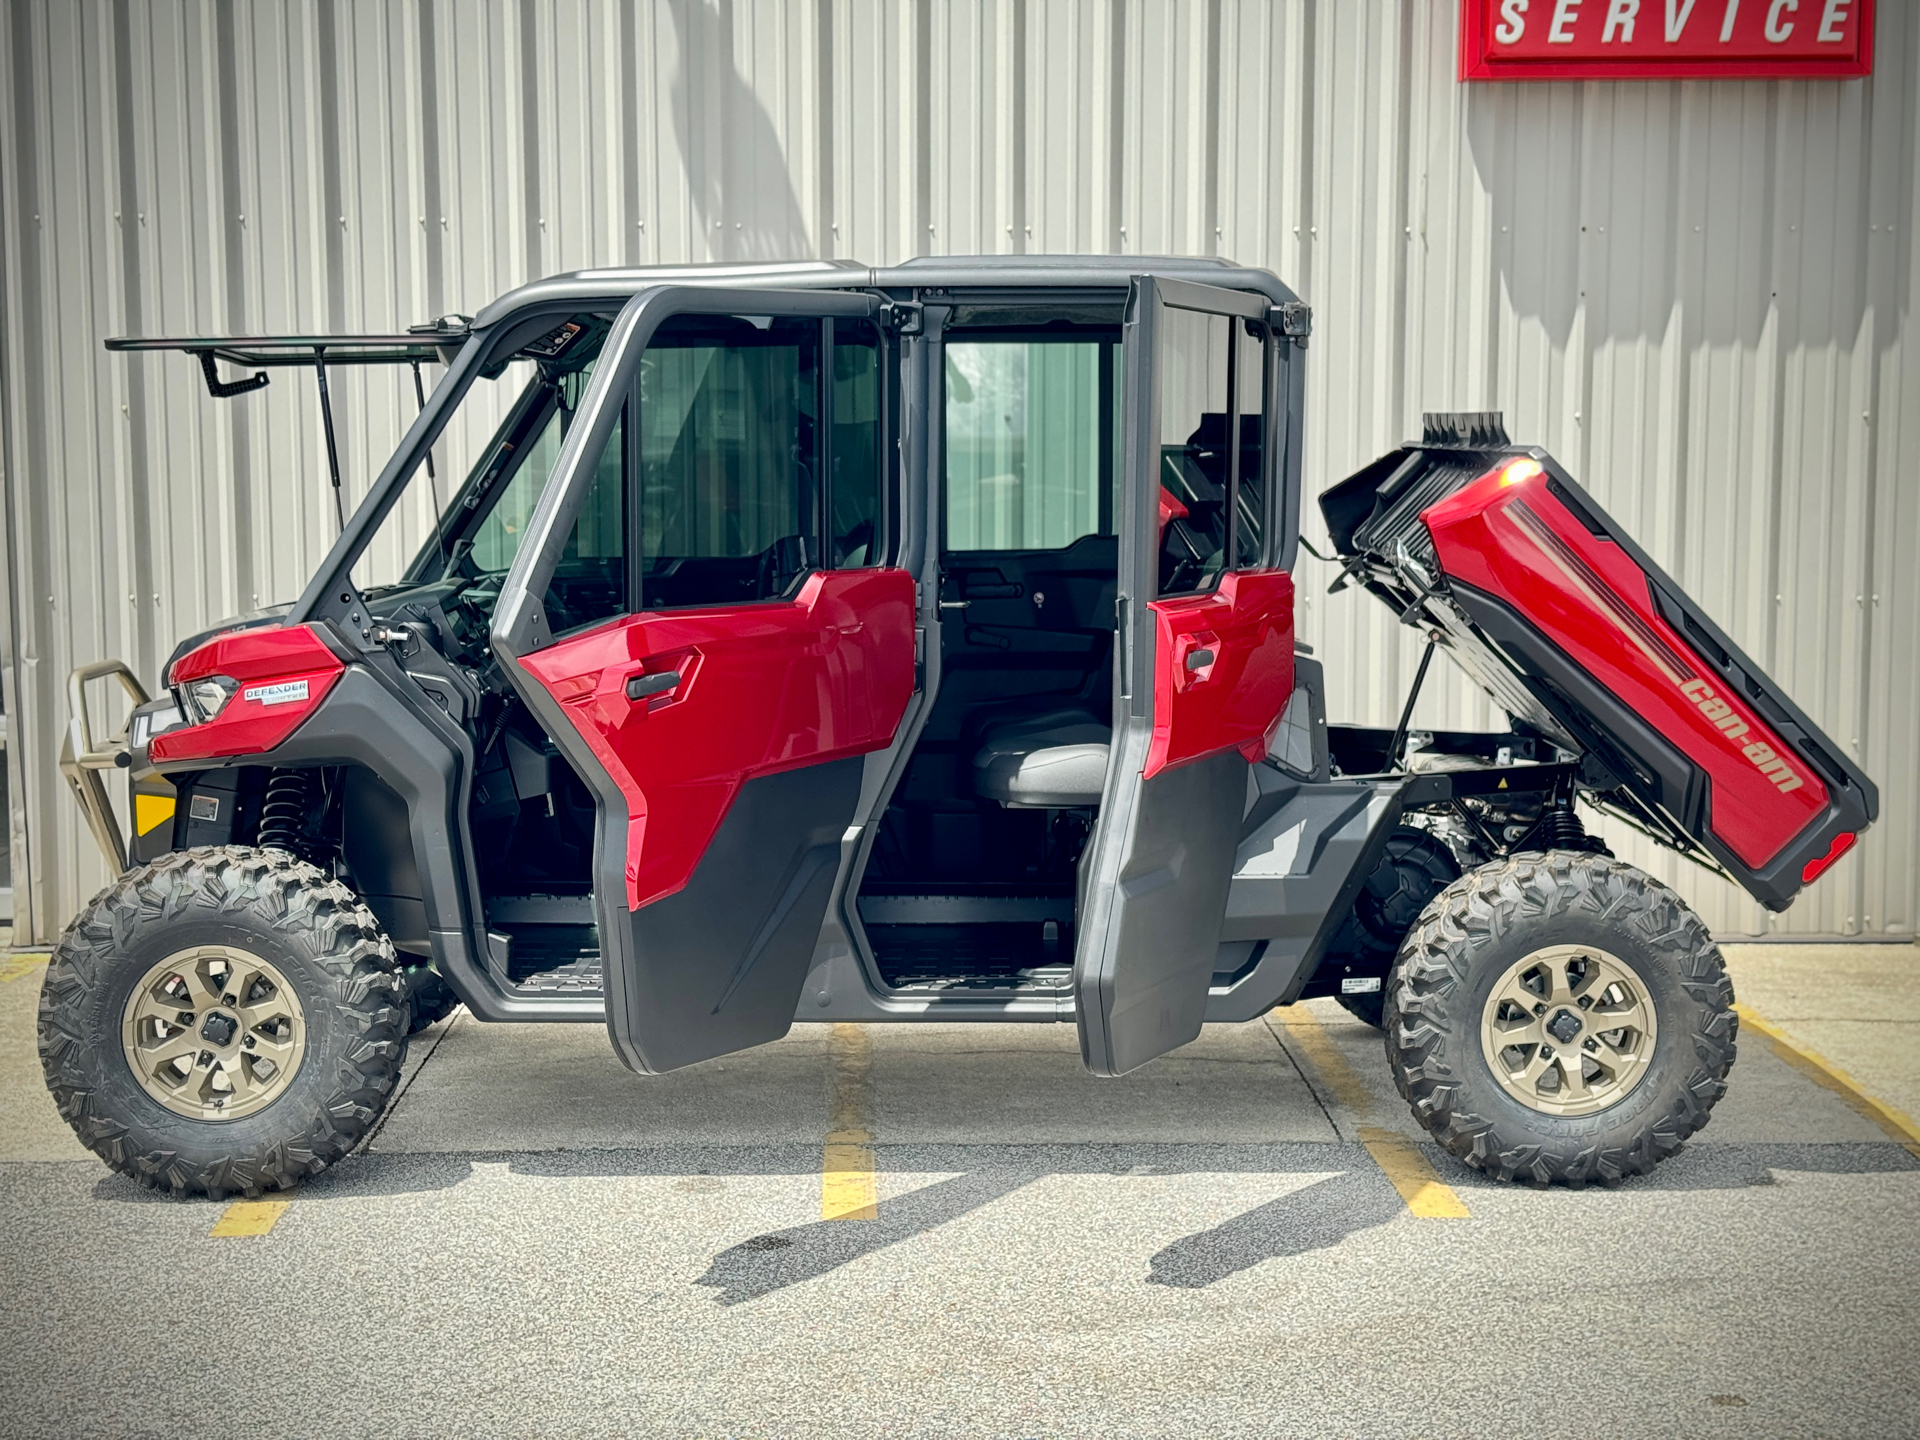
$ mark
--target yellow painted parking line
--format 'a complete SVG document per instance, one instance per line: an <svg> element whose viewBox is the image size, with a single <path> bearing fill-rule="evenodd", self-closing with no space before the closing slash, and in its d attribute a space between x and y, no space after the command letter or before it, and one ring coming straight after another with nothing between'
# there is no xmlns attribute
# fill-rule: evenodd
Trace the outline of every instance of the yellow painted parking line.
<svg viewBox="0 0 1920 1440"><path fill-rule="evenodd" d="M828 1133L823 1147L821 1186L821 1219L877 1219L877 1197L867 1083L871 1066L870 1038L862 1025L836 1022L829 1039L832 1087Z"/></svg>
<svg viewBox="0 0 1920 1440"><path fill-rule="evenodd" d="M1442 1180L1415 1144L1393 1133L1374 1126L1362 1126L1359 1133L1361 1142L1400 1195L1412 1215L1422 1218L1471 1218L1471 1212L1453 1189Z"/></svg>
<svg viewBox="0 0 1920 1440"><path fill-rule="evenodd" d="M1744 1004L1736 1001L1734 1008L1742 1026L1762 1035L1781 1059L1839 1097L1858 1113L1871 1120L1916 1157L1920 1157L1920 1125L1903 1112L1875 1098L1847 1073L1824 1056L1789 1037L1785 1031Z"/></svg>
<svg viewBox="0 0 1920 1440"><path fill-rule="evenodd" d="M265 1200L261 1201L238 1201L230 1205L210 1231L210 1236L218 1238L234 1238L260 1236L269 1233L292 1203L287 1200Z"/></svg>
<svg viewBox="0 0 1920 1440"><path fill-rule="evenodd" d="M29 953L0 956L0 984L9 983L35 973L44 968L51 958L48 953Z"/></svg>
<svg viewBox="0 0 1920 1440"><path fill-rule="evenodd" d="M1419 1218L1471 1218L1471 1212L1456 1192L1441 1179L1414 1142L1367 1122L1372 1112L1372 1096L1365 1084L1341 1054L1319 1019L1304 1005L1294 1004L1271 1011L1336 1102L1359 1120L1358 1138L1406 1204L1409 1213Z"/></svg>
<svg viewBox="0 0 1920 1440"><path fill-rule="evenodd" d="M1336 1048L1318 1018L1301 1003L1275 1008L1271 1014L1278 1019L1306 1056L1335 1100L1364 1118L1371 1106L1371 1095L1364 1084Z"/></svg>

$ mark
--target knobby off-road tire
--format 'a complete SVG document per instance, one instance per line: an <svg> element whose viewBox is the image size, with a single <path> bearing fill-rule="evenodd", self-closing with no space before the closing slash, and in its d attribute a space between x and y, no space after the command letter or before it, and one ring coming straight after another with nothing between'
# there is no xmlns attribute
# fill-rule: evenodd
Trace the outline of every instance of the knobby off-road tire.
<svg viewBox="0 0 1920 1440"><path fill-rule="evenodd" d="M393 1091L405 1052L409 1006L394 952L372 915L345 886L282 851L220 846L177 852L131 871L99 895L62 935L46 975L38 1015L39 1046L48 1085L64 1118L107 1165L146 1186L216 1197L288 1188L345 1156L371 1128ZM184 981L158 979L182 956L199 956L200 974L218 976L224 963L257 964L264 981L245 980L246 995L221 997L216 982L181 1033L212 1033L231 1058L248 1037L234 1029L275 1008L292 1018L259 1026L262 1048L275 1036L287 1059L263 1106L234 1118L201 1117L223 1093L200 1084L196 1102L185 1088L159 1099L168 1086L139 1078L129 1056L136 1019L190 992ZM260 1075L251 1045L238 1063L250 1078Z"/></svg>
<svg viewBox="0 0 1920 1440"><path fill-rule="evenodd" d="M1497 1178L1536 1184L1616 1184L1627 1175L1647 1173L1707 1122L1736 1055L1737 1020L1722 957L1698 917L1668 888L1631 866L1591 853L1556 851L1516 855L1469 872L1435 898L1404 941L1386 990L1387 1052L1395 1084L1421 1123L1452 1155ZM1639 1062L1608 1097L1595 1070L1595 1094L1583 1100L1539 1080L1531 1091L1513 1072L1532 1068L1525 1047L1488 1054L1509 1031L1523 1040L1569 1008L1586 1029L1559 1021L1575 1047L1632 1043L1632 1031L1597 1032L1599 1011L1548 1002L1532 1023L1510 999L1533 964L1544 955L1547 968L1614 979L1612 1009L1623 1014L1634 995L1652 1011L1641 1028ZM1560 1064L1579 1051L1560 1045Z"/></svg>

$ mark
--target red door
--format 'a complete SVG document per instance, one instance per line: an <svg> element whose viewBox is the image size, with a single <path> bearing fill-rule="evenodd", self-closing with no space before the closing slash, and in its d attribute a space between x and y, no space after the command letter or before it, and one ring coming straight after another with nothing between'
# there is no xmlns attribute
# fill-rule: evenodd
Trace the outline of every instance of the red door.
<svg viewBox="0 0 1920 1440"><path fill-rule="evenodd" d="M913 580L903 569L813 572L789 601L631 615L526 657L525 666L554 697L627 801L623 901L635 911L685 889L743 786L755 779L866 753L889 744L913 689Z"/></svg>
<svg viewBox="0 0 1920 1440"><path fill-rule="evenodd" d="M1154 726L1144 773L1149 779L1167 768L1233 748L1252 763L1265 755L1272 728L1293 692L1294 586L1291 574L1280 570L1249 570L1224 573L1214 593L1156 600L1147 606L1155 618Z"/></svg>
<svg viewBox="0 0 1920 1440"><path fill-rule="evenodd" d="M890 744L914 687L914 581L886 564L893 351L865 295L663 287L636 295L613 328L505 585L492 634L522 696L598 799L594 901L603 954L609 1029L617 1051L633 1069L655 1073L780 1037L791 1025L860 791L863 755ZM624 615L547 640L559 617L582 613L567 586L604 597L612 570L606 536L624 533Z"/></svg>
<svg viewBox="0 0 1920 1440"><path fill-rule="evenodd" d="M1261 758L1293 688L1293 583L1288 573L1271 567L1278 458L1265 441L1278 408L1265 303L1253 296L1175 281L1136 280L1126 334L1126 476L1121 509L1121 603L1112 752L1102 805L1086 864L1074 969L1083 1058L1096 1073L1120 1074L1198 1036L1206 1006L1247 789L1249 764Z"/></svg>

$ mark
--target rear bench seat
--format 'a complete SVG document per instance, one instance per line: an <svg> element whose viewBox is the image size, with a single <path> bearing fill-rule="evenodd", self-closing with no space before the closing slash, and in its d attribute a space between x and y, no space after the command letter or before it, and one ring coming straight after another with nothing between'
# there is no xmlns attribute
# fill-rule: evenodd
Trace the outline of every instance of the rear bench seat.
<svg viewBox="0 0 1920 1440"><path fill-rule="evenodd" d="M997 725L986 731L974 759L974 790L978 796L1014 808L1051 808L1096 807L1100 802L1107 768L1111 730L1085 709L1061 709Z"/></svg>

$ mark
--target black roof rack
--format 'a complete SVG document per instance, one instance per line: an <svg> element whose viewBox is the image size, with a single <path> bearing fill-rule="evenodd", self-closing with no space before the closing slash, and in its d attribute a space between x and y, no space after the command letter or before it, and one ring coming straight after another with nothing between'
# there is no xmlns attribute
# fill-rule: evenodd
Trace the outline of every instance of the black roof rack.
<svg viewBox="0 0 1920 1440"><path fill-rule="evenodd" d="M109 352L176 351L197 355L209 393L216 399L231 398L265 387L270 379L262 368L244 380L221 381L217 361L252 367L313 366L316 375L338 523L344 528L344 508L327 376L328 365L411 365L418 406L424 410L424 388L419 367L424 361L448 364L470 333L471 319L462 315L449 315L399 334L196 337L110 337L103 342ZM434 478L431 450L426 459L430 479Z"/></svg>
<svg viewBox="0 0 1920 1440"><path fill-rule="evenodd" d="M448 342L433 337L445 333L455 346L465 338L464 332L441 332L424 326L421 333L322 336L318 335L202 337L113 337L103 342L108 351L141 351L176 350L209 355L239 365L282 366L311 363L314 353L322 352L335 364L397 364L440 358L440 348Z"/></svg>

